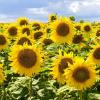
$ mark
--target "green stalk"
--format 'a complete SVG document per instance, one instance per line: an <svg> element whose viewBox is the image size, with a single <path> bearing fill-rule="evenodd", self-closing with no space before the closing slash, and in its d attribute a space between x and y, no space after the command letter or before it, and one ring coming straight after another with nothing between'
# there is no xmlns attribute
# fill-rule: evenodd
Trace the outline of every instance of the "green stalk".
<svg viewBox="0 0 100 100"><path fill-rule="evenodd" d="M31 100L32 96L32 78L30 78L29 85L29 94L30 100Z"/></svg>
<svg viewBox="0 0 100 100"><path fill-rule="evenodd" d="M79 92L80 100L83 100L83 94L82 90L80 91Z"/></svg>

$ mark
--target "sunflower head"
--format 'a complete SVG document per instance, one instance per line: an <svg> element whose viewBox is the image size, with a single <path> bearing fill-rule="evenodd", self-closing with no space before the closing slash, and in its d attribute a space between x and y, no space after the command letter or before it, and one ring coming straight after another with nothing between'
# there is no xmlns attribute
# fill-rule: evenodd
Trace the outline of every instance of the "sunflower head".
<svg viewBox="0 0 100 100"><path fill-rule="evenodd" d="M9 41L8 40L8 36L5 34L0 33L0 50L1 50L7 47Z"/></svg>
<svg viewBox="0 0 100 100"><path fill-rule="evenodd" d="M71 21L65 18L61 18L60 20L56 20L56 21L52 23L52 27L53 31L52 30L51 36L52 40L54 40L56 42L65 43L69 43L67 44L71 43L73 35L74 35L73 32L73 25Z"/></svg>
<svg viewBox="0 0 100 100"><path fill-rule="evenodd" d="M83 26L83 31L89 33L87 32L91 32L92 28L91 24L89 23L84 23Z"/></svg>
<svg viewBox="0 0 100 100"><path fill-rule="evenodd" d="M49 17L49 22L52 22L58 19L58 18L57 14L50 14Z"/></svg>
<svg viewBox="0 0 100 100"><path fill-rule="evenodd" d="M96 36L100 36L100 30L97 30L96 35Z"/></svg>
<svg viewBox="0 0 100 100"><path fill-rule="evenodd" d="M42 23L38 22L32 22L32 24L31 24L34 31L37 31L41 29L43 25Z"/></svg>
<svg viewBox="0 0 100 100"><path fill-rule="evenodd" d="M18 34L18 29L16 25L10 25L7 30L7 32L10 38L11 37L16 37Z"/></svg>
<svg viewBox="0 0 100 100"><path fill-rule="evenodd" d="M21 17L23 18L18 18L17 23L18 21L19 26L23 26L28 25L29 22L27 18L25 18Z"/></svg>
<svg viewBox="0 0 100 100"><path fill-rule="evenodd" d="M31 33L31 28L27 25L28 26L24 26L19 29L20 33L30 35Z"/></svg>
<svg viewBox="0 0 100 100"><path fill-rule="evenodd" d="M27 45L32 45L33 42L31 38L25 34L24 34L20 36L19 36L16 41L16 44L19 45L23 45L25 43L29 44Z"/></svg>
<svg viewBox="0 0 100 100"><path fill-rule="evenodd" d="M82 90L88 88L89 88L93 85L95 84L96 78L96 72L95 67L90 63L92 62L84 62L84 59L83 61L78 59L76 62L67 69L65 70L66 84L67 84L72 87L77 88L75 89Z"/></svg>
<svg viewBox="0 0 100 100"><path fill-rule="evenodd" d="M97 65L100 65L100 45L99 44L95 44L97 45L93 46L93 48L88 55L88 59L86 59Z"/></svg>
<svg viewBox="0 0 100 100"><path fill-rule="evenodd" d="M44 34L44 31L42 30L38 30L40 31L35 31L33 32L33 36L34 40L40 39Z"/></svg>
<svg viewBox="0 0 100 100"><path fill-rule="evenodd" d="M33 74L37 74L40 70L41 69L42 57L43 56L38 47L37 49L36 46L30 46L26 44L22 45L24 46L18 45L16 45L12 47L12 50L10 54L10 59L9 57L10 61L12 61L11 65L13 69L15 72L21 74L19 75L32 76ZM15 54L16 52L16 56Z"/></svg>
<svg viewBox="0 0 100 100"><path fill-rule="evenodd" d="M72 54L66 54L65 52L63 56L60 50L59 55L54 61L53 64L52 72L51 73L54 79L57 79L58 82L64 84L65 82L65 76L62 74L64 74L64 70L68 68L70 64L73 64L73 59Z"/></svg>
<svg viewBox="0 0 100 100"><path fill-rule="evenodd" d="M72 43L73 42L74 44L78 44L78 43L82 42L83 38L82 34L78 34L80 35L74 35Z"/></svg>

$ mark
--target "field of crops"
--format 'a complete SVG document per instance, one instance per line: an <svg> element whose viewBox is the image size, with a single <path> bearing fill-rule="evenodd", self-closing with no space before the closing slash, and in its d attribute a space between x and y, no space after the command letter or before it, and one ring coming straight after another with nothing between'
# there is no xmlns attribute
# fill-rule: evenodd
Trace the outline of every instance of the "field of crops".
<svg viewBox="0 0 100 100"><path fill-rule="evenodd" d="M58 16L55 14L51 14L49 17L47 22L31 21L27 18L18 18L15 22L9 23L0 23L0 100L100 100L100 22L86 22L83 20L76 22L74 17Z"/></svg>

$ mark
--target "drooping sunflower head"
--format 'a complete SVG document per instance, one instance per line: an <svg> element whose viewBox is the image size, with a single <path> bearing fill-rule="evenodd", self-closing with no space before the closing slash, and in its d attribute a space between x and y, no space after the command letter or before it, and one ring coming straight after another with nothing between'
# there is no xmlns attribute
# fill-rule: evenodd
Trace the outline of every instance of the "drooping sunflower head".
<svg viewBox="0 0 100 100"><path fill-rule="evenodd" d="M29 34L31 34L31 28L28 26L24 26L20 28L19 31L23 34L31 35Z"/></svg>
<svg viewBox="0 0 100 100"><path fill-rule="evenodd" d="M72 87L77 88L75 89L81 90L89 88L93 85L95 84L96 78L96 71L94 66L89 62L85 62L81 60L79 60L77 61L67 69L65 70L66 84L67 84Z"/></svg>
<svg viewBox="0 0 100 100"><path fill-rule="evenodd" d="M18 18L17 23L18 21L19 26L23 26L28 25L29 22L27 18L21 17L23 18Z"/></svg>
<svg viewBox="0 0 100 100"><path fill-rule="evenodd" d="M3 33L4 34L0 33L0 50L5 49L7 46L9 42L8 40L8 36L7 35Z"/></svg>
<svg viewBox="0 0 100 100"><path fill-rule="evenodd" d="M7 29L7 31L9 38L13 38L18 36L18 30L17 26L13 24L14 25L10 25Z"/></svg>
<svg viewBox="0 0 100 100"><path fill-rule="evenodd" d="M58 19L58 18L57 14L50 14L49 17L49 22L52 22Z"/></svg>
<svg viewBox="0 0 100 100"><path fill-rule="evenodd" d="M4 72L3 69L2 64L0 64L0 85L4 82L5 78Z"/></svg>
<svg viewBox="0 0 100 100"><path fill-rule="evenodd" d="M34 75L32 74L37 74L40 70L41 69L42 57L44 55L42 55L40 50L34 46L30 46L26 44L22 45L24 46L18 45L16 45L12 47L12 50L10 54L10 58L9 58L11 62L11 65L14 71L15 72L21 75L30 76ZM16 56L15 54L16 52Z"/></svg>
<svg viewBox="0 0 100 100"><path fill-rule="evenodd" d="M88 59L86 59L97 65L100 65L100 45L99 44L95 44L97 45L93 46L93 48L90 52L88 56Z"/></svg>
<svg viewBox="0 0 100 100"><path fill-rule="evenodd" d="M73 34L74 36L73 30L73 26L72 22L68 19L64 18L60 18L60 20L56 20L56 21L52 23L52 27L53 31L52 30L51 36L52 40L54 40L56 42L62 43L66 43L70 44L72 40Z"/></svg>
<svg viewBox="0 0 100 100"><path fill-rule="evenodd" d="M54 61L53 64L52 72L51 73L54 79L57 79L58 82L64 84L65 82L64 70L68 68L71 63L72 65L74 61L73 60L73 55L71 54L66 54L65 52L63 56L61 53L61 51L59 55Z"/></svg>

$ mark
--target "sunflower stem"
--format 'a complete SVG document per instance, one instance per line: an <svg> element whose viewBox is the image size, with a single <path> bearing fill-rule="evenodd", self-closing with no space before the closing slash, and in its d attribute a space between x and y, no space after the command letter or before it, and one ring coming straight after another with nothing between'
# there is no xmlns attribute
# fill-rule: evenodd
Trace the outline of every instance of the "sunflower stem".
<svg viewBox="0 0 100 100"><path fill-rule="evenodd" d="M84 92L80 91L79 90L80 100L83 100L83 93Z"/></svg>
<svg viewBox="0 0 100 100"><path fill-rule="evenodd" d="M30 100L31 100L32 96L32 78L31 76L29 83L29 94Z"/></svg>

